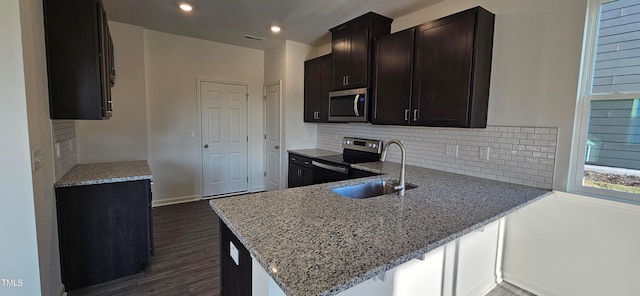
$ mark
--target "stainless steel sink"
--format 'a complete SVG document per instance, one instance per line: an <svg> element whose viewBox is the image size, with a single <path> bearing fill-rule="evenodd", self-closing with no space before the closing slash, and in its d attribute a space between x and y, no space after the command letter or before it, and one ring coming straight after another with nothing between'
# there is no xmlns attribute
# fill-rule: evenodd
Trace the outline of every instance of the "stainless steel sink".
<svg viewBox="0 0 640 296"><path fill-rule="evenodd" d="M340 187L333 188L332 191L340 195L348 198L357 199L363 199L383 195L394 193L398 192L395 188L399 182L392 180L376 180L374 181ZM407 183L405 185L405 190L416 188L417 186L413 184Z"/></svg>

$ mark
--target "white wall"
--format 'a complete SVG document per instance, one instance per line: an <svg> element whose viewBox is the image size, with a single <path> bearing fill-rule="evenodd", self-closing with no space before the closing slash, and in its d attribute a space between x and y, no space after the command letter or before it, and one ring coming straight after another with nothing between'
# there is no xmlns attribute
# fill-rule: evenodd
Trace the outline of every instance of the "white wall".
<svg viewBox="0 0 640 296"><path fill-rule="evenodd" d="M189 138L189 130L198 131L197 77L204 77L222 81L246 83L249 87L250 148L249 154L251 190L261 190L263 186L263 99L264 55L263 51L153 31L144 30L145 68L146 84L149 161L154 177L154 203L164 202L170 199L187 199L199 197L201 191L198 185L199 142L197 138Z"/></svg>
<svg viewBox="0 0 640 296"><path fill-rule="evenodd" d="M286 87L284 87L284 102L283 107L286 138L286 149L312 148L316 147L316 134L317 124L303 123L304 101L304 61L310 59L315 53L315 48L306 44L290 41L286 41L286 63L285 67L286 73Z"/></svg>
<svg viewBox="0 0 640 296"><path fill-rule="evenodd" d="M144 160L148 159L147 146L147 123L146 100L143 28L136 26L115 22L109 22L109 27L114 44L114 57L116 72L116 83L112 90L112 97L114 113L110 120L76 120L76 134L78 163L90 163L135 160Z"/></svg>
<svg viewBox="0 0 640 296"><path fill-rule="evenodd" d="M25 18L25 24L31 21L31 14L27 8L23 8L24 15L21 14L20 5L31 5L30 2L15 0L0 1L0 66L0 99L2 103L0 110L0 144L3 152L0 156L0 204L0 231L2 238L0 245L0 280L14 280L19 287L12 287L0 282L0 295L37 295L46 291L41 290L35 211L34 190L40 195L40 178L32 176L30 152L30 135L27 105L27 95L32 96L34 93L26 94L27 81L33 78L31 69L25 69L25 59L29 59L32 53L27 47L23 56L22 38L31 36L30 28L26 28L22 36L21 18ZM53 174L52 166L48 165L49 175ZM26 40L25 46L34 40ZM40 66L33 63L33 68ZM41 196L35 196L38 200Z"/></svg>
<svg viewBox="0 0 640 296"><path fill-rule="evenodd" d="M285 71L286 61L286 43L287 42L283 41L270 48L264 51L264 79L265 83L271 83L276 82L280 80L284 80L286 75ZM283 87L284 88L285 81L283 81Z"/></svg>
<svg viewBox="0 0 640 296"><path fill-rule="evenodd" d="M42 7L42 0L23 0L20 4L22 28L25 82L28 117L30 150L40 149L42 155L41 168L32 173L36 222L41 289L43 295L57 295L61 287L61 279L56 210L53 184L55 179L52 143L52 124L49 118L49 109L44 30Z"/></svg>
<svg viewBox="0 0 640 296"><path fill-rule="evenodd" d="M509 216L507 226L503 267L504 279L539 295L637 295L640 291L639 273L640 259L640 238L637 234L637 227L640 223L640 207L560 192L559 191Z"/></svg>

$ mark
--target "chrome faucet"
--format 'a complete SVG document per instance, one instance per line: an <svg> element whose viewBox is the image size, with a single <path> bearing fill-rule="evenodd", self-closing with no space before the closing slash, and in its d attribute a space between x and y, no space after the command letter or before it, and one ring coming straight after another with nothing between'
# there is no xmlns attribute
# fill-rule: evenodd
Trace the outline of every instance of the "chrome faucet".
<svg viewBox="0 0 640 296"><path fill-rule="evenodd" d="M380 157L380 161L385 161L386 157L387 151L390 145L395 143L400 147L401 153L401 168L399 180L399 184L396 186L394 188L400 196L405 196L405 159L406 157L405 148L401 141L396 139L392 139L388 141L383 150Z"/></svg>

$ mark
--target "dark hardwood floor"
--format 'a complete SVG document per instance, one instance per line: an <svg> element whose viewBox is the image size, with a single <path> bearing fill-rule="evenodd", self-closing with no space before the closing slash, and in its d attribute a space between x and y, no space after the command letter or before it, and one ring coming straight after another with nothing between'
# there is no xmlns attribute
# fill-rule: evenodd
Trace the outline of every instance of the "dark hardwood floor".
<svg viewBox="0 0 640 296"><path fill-rule="evenodd" d="M99 296L114 295L181 295L202 295L215 296L219 295L220 285L219 234L218 218L209 205L207 200L187 203L154 208L153 215L155 254L152 262L142 274L70 292L70 296L83 295Z"/></svg>

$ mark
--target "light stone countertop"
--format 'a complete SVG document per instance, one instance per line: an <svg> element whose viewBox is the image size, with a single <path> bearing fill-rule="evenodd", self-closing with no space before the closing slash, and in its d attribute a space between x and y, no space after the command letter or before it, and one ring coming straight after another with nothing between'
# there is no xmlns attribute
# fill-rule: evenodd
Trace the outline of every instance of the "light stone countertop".
<svg viewBox="0 0 640 296"><path fill-rule="evenodd" d="M287 295L332 295L345 290L484 226L547 195L550 191L536 188L411 166L406 167L406 181L418 185L415 189L407 190L405 198L394 194L358 200L345 198L332 192L330 188L387 178L397 179L400 165L395 163L371 162L352 166L357 168L389 175L378 176L212 200L209 204Z"/></svg>
<svg viewBox="0 0 640 296"><path fill-rule="evenodd" d="M152 173L147 161L126 161L122 162L116 162L85 164L79 164L75 166L59 180L54 185L55 188L76 186L101 184L152 179Z"/></svg>
<svg viewBox="0 0 640 296"><path fill-rule="evenodd" d="M328 150L320 149L293 149L291 150L286 150L290 153L292 153L312 158L327 156L334 155L340 155L343 153L341 152L337 152Z"/></svg>

